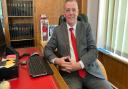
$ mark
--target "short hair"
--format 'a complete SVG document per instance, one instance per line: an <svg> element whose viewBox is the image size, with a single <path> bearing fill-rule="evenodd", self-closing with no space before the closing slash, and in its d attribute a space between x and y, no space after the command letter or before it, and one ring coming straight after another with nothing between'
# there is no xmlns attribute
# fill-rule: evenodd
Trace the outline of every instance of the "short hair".
<svg viewBox="0 0 128 89"><path fill-rule="evenodd" d="M78 4L77 0L65 0L65 4L68 2L76 2L77 4L78 6Z"/></svg>
<svg viewBox="0 0 128 89"><path fill-rule="evenodd" d="M76 1L77 3L77 0L65 0L65 4L67 2Z"/></svg>

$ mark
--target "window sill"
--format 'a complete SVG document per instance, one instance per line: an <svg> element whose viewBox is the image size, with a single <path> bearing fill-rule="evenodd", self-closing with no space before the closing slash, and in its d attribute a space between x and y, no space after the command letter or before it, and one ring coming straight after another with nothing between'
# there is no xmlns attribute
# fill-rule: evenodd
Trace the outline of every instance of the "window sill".
<svg viewBox="0 0 128 89"><path fill-rule="evenodd" d="M128 59L126 58L113 53L112 52L107 50L103 48L98 48L97 50L107 55L112 57L117 60L126 64L128 64Z"/></svg>

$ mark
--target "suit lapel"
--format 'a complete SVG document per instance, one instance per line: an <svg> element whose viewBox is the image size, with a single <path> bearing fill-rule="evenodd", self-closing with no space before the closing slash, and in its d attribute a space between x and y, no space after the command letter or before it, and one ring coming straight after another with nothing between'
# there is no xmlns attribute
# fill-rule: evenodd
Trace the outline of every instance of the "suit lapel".
<svg viewBox="0 0 128 89"><path fill-rule="evenodd" d="M67 49L67 54L65 55L69 55L70 53L69 38L68 36L67 25L65 24L64 23L63 28L64 28L62 34L63 36L63 40L65 41L63 41L65 45L66 50L65 48L66 51Z"/></svg>
<svg viewBox="0 0 128 89"><path fill-rule="evenodd" d="M80 49L79 44L82 44L80 43L81 41L80 42L82 35L81 37L82 33L82 29L79 22L77 22L76 29L76 37L77 45L78 55L79 53L79 47Z"/></svg>

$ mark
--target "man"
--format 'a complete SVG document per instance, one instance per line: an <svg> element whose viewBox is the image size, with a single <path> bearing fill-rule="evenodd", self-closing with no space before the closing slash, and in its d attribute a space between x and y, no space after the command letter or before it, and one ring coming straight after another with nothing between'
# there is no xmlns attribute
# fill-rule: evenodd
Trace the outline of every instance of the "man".
<svg viewBox="0 0 128 89"><path fill-rule="evenodd" d="M64 79L67 83L71 89L82 89L83 87L89 89L112 89L109 84L105 79L100 70L97 63L96 64L97 55L96 46L92 36L92 34L90 26L88 23L77 21L78 11L78 5L76 1L77 0L66 0L65 3L64 7L65 11L64 15L66 19L66 23L63 23L57 27L55 29L51 38L45 48L44 53L45 57L51 62L59 66L60 68L60 72ZM58 58L55 54L55 50L57 50L57 52L59 55L59 57Z"/></svg>

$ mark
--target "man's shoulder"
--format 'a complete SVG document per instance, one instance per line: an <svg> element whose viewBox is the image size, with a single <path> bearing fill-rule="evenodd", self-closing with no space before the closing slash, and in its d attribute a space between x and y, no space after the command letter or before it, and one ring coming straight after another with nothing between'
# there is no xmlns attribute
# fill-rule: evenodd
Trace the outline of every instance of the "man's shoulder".
<svg viewBox="0 0 128 89"><path fill-rule="evenodd" d="M66 28L66 23L63 23L57 26L56 26L55 30L56 28L57 31L62 30L65 28Z"/></svg>
<svg viewBox="0 0 128 89"><path fill-rule="evenodd" d="M83 28L88 28L90 25L88 22L80 21L77 22L78 27L83 27L81 28L85 27Z"/></svg>
<svg viewBox="0 0 128 89"><path fill-rule="evenodd" d="M87 22L82 21L78 21L77 23L83 25L89 25L89 23Z"/></svg>

